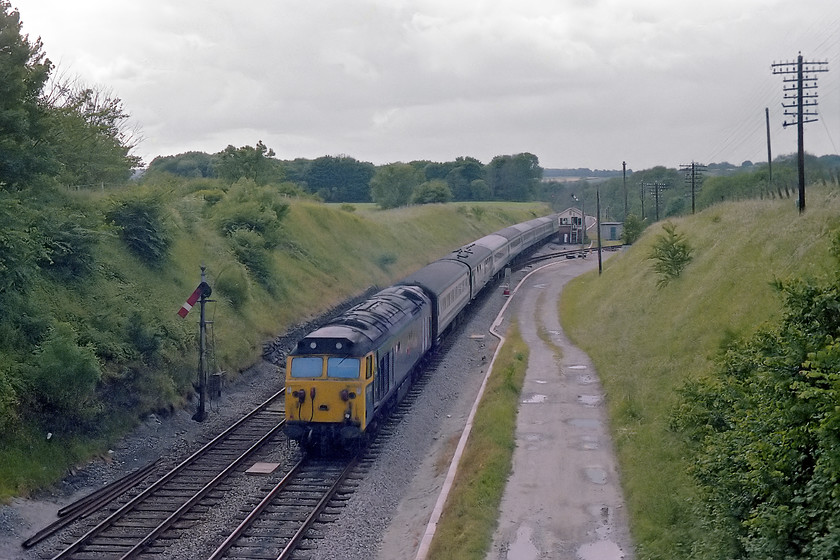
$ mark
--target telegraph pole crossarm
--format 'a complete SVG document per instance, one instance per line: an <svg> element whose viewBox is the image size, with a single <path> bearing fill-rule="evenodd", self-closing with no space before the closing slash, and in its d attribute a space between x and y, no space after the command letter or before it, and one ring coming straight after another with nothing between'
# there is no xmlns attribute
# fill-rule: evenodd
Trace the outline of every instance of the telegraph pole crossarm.
<svg viewBox="0 0 840 560"><path fill-rule="evenodd" d="M817 90L817 77L813 74L828 71L827 61L804 61L800 52L796 61L775 63L771 65L773 74L785 75L783 82L784 100L781 105L785 108L784 114L794 120L782 122L784 127L797 125L799 190L799 209L800 215L805 209L804 187L805 183L804 170L804 123L817 121L817 91L809 92L805 90Z"/></svg>

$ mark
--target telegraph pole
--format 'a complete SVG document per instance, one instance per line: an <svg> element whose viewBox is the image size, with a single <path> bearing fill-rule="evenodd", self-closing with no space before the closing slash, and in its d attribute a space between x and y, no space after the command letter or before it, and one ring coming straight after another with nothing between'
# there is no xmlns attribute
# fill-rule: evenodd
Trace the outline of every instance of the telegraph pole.
<svg viewBox="0 0 840 560"><path fill-rule="evenodd" d="M786 75L783 80L784 100L782 104L785 116L794 117L791 121L786 120L782 123L785 128L791 125L797 125L799 196L798 205L800 214L804 212L805 206L804 147L804 124L816 121L817 113L816 109L818 92L806 93L805 90L817 90L817 77L813 74L828 71L827 62L804 61L800 51L795 62L772 63L773 74L781 74ZM791 77L787 75L796 75Z"/></svg>
<svg viewBox="0 0 840 560"><path fill-rule="evenodd" d="M769 108L765 108L766 126L767 145L768 167L768 192L772 194L772 161L771 140L770 131ZM779 192L780 198L781 200L781 192Z"/></svg>
<svg viewBox="0 0 840 560"><path fill-rule="evenodd" d="M622 162L623 181L624 203L624 219L626 220L628 212L628 195L626 179L626 161Z"/></svg>
<svg viewBox="0 0 840 560"><path fill-rule="evenodd" d="M658 181L653 182L643 183L643 194L645 188L649 189L650 193L654 196L655 200L655 213L656 221L659 222L660 191L667 189L666 183Z"/></svg>
<svg viewBox="0 0 840 560"><path fill-rule="evenodd" d="M693 160L691 164L684 164L680 166L680 169L685 171L685 182L690 185L692 211L693 215L695 212L695 195L697 190L699 190L699 184L702 180L702 174L700 174L708 168L705 165L696 163Z"/></svg>

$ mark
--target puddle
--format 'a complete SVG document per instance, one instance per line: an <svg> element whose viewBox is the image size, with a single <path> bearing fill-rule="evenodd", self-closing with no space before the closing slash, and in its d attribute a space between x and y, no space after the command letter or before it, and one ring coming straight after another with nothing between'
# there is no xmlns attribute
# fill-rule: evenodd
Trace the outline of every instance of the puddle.
<svg viewBox="0 0 840 560"><path fill-rule="evenodd" d="M548 382L544 380L535 380L535 383L540 384L547 384Z"/></svg>
<svg viewBox="0 0 840 560"><path fill-rule="evenodd" d="M582 436L580 439L580 448L584 450L597 450L600 446L600 442L598 437L594 436Z"/></svg>
<svg viewBox="0 0 840 560"><path fill-rule="evenodd" d="M567 366L567 369L576 370L580 370L587 369L587 366L585 365L570 365L572 366Z"/></svg>
<svg viewBox="0 0 840 560"><path fill-rule="evenodd" d="M594 466L596 467L588 467L584 468L584 474L592 483L600 485L606 484L607 480L607 474L605 470L601 467Z"/></svg>
<svg viewBox="0 0 840 560"><path fill-rule="evenodd" d="M578 376L578 383L584 385L595 383L596 379L593 375L586 373L588 374L582 374Z"/></svg>
<svg viewBox="0 0 840 560"><path fill-rule="evenodd" d="M602 397L599 395L579 395L577 398L578 402L586 406L593 407L599 405L602 401Z"/></svg>
<svg viewBox="0 0 840 560"><path fill-rule="evenodd" d="M541 441L545 438L541 435L543 434L531 433L527 433L522 436L525 440L531 442Z"/></svg>
<svg viewBox="0 0 840 560"><path fill-rule="evenodd" d="M577 558L580 560L619 560L624 558L624 554L616 543L607 540L603 540L592 543L586 544L580 547L577 552Z"/></svg>
<svg viewBox="0 0 840 560"><path fill-rule="evenodd" d="M510 544L507 556L508 560L538 560L540 552L531 541L531 537L533 533L532 528L525 526L520 526L517 531L515 540Z"/></svg>
<svg viewBox="0 0 840 560"><path fill-rule="evenodd" d="M521 401L524 404L540 404L546 402L548 397L545 395L535 394Z"/></svg>
<svg viewBox="0 0 840 560"><path fill-rule="evenodd" d="M576 418L565 421L569 424L575 427L586 428L597 428L601 426L600 420L592 418Z"/></svg>

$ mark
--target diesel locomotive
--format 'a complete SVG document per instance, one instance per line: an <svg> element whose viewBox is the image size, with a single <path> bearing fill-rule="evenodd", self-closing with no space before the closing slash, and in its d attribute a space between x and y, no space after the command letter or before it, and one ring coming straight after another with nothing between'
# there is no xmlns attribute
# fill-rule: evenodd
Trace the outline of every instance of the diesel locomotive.
<svg viewBox="0 0 840 560"><path fill-rule="evenodd" d="M418 365L423 358L457 322L462 313L488 283L498 277L507 266L558 232L559 222L556 214L508 227L477 240L424 267L396 284L377 293L301 339L286 360L285 433L307 450L324 453L337 449L354 448L363 442L369 429L406 395L419 369Z"/></svg>

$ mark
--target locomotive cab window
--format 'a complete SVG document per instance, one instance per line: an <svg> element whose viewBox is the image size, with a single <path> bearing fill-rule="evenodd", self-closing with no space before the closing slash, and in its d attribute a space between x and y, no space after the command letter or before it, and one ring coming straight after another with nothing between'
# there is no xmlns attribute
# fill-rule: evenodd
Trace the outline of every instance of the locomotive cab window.
<svg viewBox="0 0 840 560"><path fill-rule="evenodd" d="M360 371L360 361L358 358L334 357L330 357L327 363L327 376L330 378L353 379L358 379Z"/></svg>
<svg viewBox="0 0 840 560"><path fill-rule="evenodd" d="M290 376L294 378L317 378L322 376L323 370L323 359L320 357L294 357L291 362Z"/></svg>

